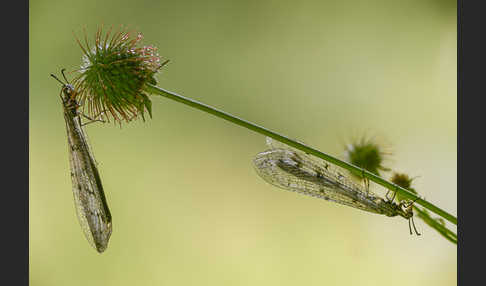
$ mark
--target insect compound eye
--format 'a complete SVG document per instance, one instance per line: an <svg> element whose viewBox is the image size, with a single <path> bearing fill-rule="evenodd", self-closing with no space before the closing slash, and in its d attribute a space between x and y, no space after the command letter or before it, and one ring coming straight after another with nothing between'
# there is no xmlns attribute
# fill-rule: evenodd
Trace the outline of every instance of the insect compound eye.
<svg viewBox="0 0 486 286"><path fill-rule="evenodd" d="M74 87L72 85L68 84L66 84L63 88L63 92L68 95L71 95L73 93L74 89Z"/></svg>

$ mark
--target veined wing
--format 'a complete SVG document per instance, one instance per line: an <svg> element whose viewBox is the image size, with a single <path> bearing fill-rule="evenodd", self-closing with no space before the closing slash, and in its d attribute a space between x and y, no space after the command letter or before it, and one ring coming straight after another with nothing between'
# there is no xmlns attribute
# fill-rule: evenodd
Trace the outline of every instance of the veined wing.
<svg viewBox="0 0 486 286"><path fill-rule="evenodd" d="M78 116L73 117L65 113L66 126L67 130L72 183L77 216L80 224L87 239L96 250L101 253L106 249L112 230L112 224L111 215L107 205L99 173L97 169L95 161L88 144Z"/></svg>
<svg viewBox="0 0 486 286"><path fill-rule="evenodd" d="M342 174L330 169L329 165L320 164L314 161L303 153L287 149L275 148L258 154L253 161L257 172L264 180L273 185L283 189L296 192L349 206L370 212L382 214L386 212L383 208L383 200L371 192L364 190L364 188L356 184Z"/></svg>

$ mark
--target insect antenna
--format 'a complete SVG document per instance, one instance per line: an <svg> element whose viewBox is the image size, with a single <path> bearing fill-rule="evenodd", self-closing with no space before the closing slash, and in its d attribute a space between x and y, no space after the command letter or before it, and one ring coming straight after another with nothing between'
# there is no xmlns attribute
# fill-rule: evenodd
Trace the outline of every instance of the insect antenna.
<svg viewBox="0 0 486 286"><path fill-rule="evenodd" d="M411 220L409 217L408 221L409 227L410 235L413 235L411 228L411 224L410 220Z"/></svg>
<svg viewBox="0 0 486 286"><path fill-rule="evenodd" d="M416 235L420 236L422 234L418 233L418 232L415 226L415 224L413 218L412 216L409 220L409 223L411 219L414 230L416 234Z"/></svg>
<svg viewBox="0 0 486 286"><path fill-rule="evenodd" d="M414 230L416 234L416 235L420 236L421 235L417 230L414 222L413 215L413 208L412 210L413 204L420 198L416 198L415 200L410 203L406 206L407 211L408 211L412 212L412 216L408 219L409 223L409 227L410 233L412 236L411 223L413 226Z"/></svg>
<svg viewBox="0 0 486 286"><path fill-rule="evenodd" d="M63 87L67 85L63 82L56 76L54 74L50 74L52 77L62 84ZM63 93L63 89L61 89L61 91L59 95L59 96L62 102L63 101L64 101L62 96L61 94Z"/></svg>
<svg viewBox="0 0 486 286"><path fill-rule="evenodd" d="M66 69L64 67L61 71L62 74L64 78L68 85L69 84L69 80L68 82L66 75L65 77L65 73L64 73Z"/></svg>
<svg viewBox="0 0 486 286"><path fill-rule="evenodd" d="M59 81L64 87L65 83L61 81L58 77L53 74L49 74L58 81Z"/></svg>

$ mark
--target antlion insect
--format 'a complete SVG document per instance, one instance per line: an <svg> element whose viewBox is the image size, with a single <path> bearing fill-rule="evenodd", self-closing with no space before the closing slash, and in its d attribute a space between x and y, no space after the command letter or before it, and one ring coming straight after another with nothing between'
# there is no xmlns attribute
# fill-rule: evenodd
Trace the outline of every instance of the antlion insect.
<svg viewBox="0 0 486 286"><path fill-rule="evenodd" d="M409 224L410 234L412 234L411 225L411 221L416 234L421 235L417 232L413 219L413 202L406 202L394 203L393 198L385 200L362 186L353 182L352 180L335 170L327 163L315 161L303 153L292 149L288 146L274 143L270 138L267 138L267 143L272 149L257 154L253 161L256 171L266 182L283 189L334 202L377 214L382 214L391 217L398 215L408 220Z"/></svg>
<svg viewBox="0 0 486 286"><path fill-rule="evenodd" d="M106 248L112 231L112 218L107 204L98 170L96 166L96 162L87 140L81 121L81 114L92 121L85 124L101 120L94 120L84 115L78 111L79 105L76 99L77 93L73 86L69 83L62 68L61 72L66 82L65 84L54 75L50 74L63 85L60 95L63 106L64 116L68 140L71 176L73 187L73 191L77 217L86 237L91 245L101 254Z"/></svg>

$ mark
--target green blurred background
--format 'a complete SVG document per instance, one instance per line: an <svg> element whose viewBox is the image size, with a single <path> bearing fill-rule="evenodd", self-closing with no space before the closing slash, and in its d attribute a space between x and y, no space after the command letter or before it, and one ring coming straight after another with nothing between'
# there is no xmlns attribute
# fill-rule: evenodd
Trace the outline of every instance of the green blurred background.
<svg viewBox="0 0 486 286"><path fill-rule="evenodd" d="M69 170L66 134L59 97L60 85L48 75L64 67L74 71L81 63L81 51L74 40L73 31L79 36L85 26L91 41L98 26L124 25L144 33L144 43L158 46L161 57L172 60L158 76L159 86L201 101L306 143L327 153L343 158L344 143L363 135L374 136L393 153L385 165L419 178L414 181L415 188L428 200L453 214L457 214L456 139L456 2L435 0L315 1L48 1L30 0L30 138L29 249L31 285L409 285L456 285L457 248L417 218L416 223L423 236L410 236L407 222L401 218L389 218L277 189L264 182L254 172L251 160L255 154L266 149L264 137L204 113L160 97L153 97L153 119L120 127L110 124L94 124L87 127L113 218L113 231L108 249L101 256L88 244L76 219Z"/></svg>

